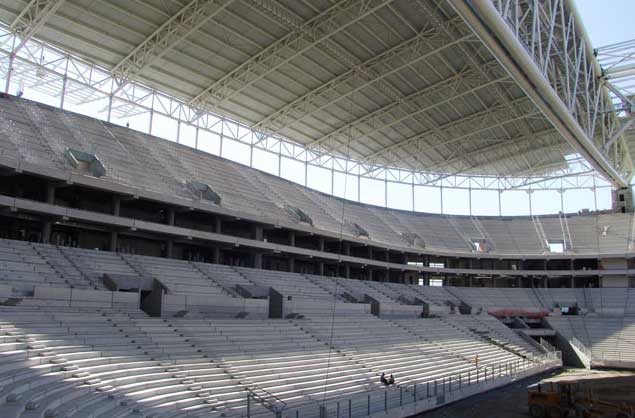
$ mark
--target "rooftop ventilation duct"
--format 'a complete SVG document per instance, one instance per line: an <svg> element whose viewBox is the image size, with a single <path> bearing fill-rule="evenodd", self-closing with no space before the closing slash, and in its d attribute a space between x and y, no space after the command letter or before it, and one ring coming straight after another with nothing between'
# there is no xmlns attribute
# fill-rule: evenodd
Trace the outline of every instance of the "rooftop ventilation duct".
<svg viewBox="0 0 635 418"><path fill-rule="evenodd" d="M83 174L87 174L96 177L101 177L107 174L105 168L96 155L89 153L69 148L64 151L64 155L70 165Z"/></svg>
<svg viewBox="0 0 635 418"><path fill-rule="evenodd" d="M196 181L188 181L188 185L193 192L202 200L206 200L211 202L217 205L221 205L221 197L207 184L202 182Z"/></svg>
<svg viewBox="0 0 635 418"><path fill-rule="evenodd" d="M346 225L347 228L354 236L359 237L363 237L370 238L369 233L362 227L358 224L354 222L347 222Z"/></svg>
<svg viewBox="0 0 635 418"><path fill-rule="evenodd" d="M285 210L296 222L300 222L308 224L313 226L312 218L299 208L289 205L284 205Z"/></svg>
<svg viewBox="0 0 635 418"><path fill-rule="evenodd" d="M425 241L417 234L412 232L406 231L400 233L402 240L411 246L415 247L425 248Z"/></svg>

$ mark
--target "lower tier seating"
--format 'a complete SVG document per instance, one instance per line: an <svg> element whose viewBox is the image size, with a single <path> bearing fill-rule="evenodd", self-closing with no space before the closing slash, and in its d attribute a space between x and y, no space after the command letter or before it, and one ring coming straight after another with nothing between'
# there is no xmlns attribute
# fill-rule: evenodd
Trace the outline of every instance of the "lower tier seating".
<svg viewBox="0 0 635 418"><path fill-rule="evenodd" d="M412 384L467 381L469 375L500 372L508 365L532 366L522 356L485 341L472 332L450 326L446 319L386 320L365 314L297 319L220 319L152 318L137 310L84 308L18 307L1 306L0 311L0 416L10 418L125 418L245 417L248 408L251 417L274 417L276 411L318 418L321 402L328 401L330 414L337 401L351 399L352 415L366 416L367 395L372 394L378 403L386 389L379 379L381 373L393 374L398 384L407 392ZM476 354L482 359L477 369L471 357Z"/></svg>

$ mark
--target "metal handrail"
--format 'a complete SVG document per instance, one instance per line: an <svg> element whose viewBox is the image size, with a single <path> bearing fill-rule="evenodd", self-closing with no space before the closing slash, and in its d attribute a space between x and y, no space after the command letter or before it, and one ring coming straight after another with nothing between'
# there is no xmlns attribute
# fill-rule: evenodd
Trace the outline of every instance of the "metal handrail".
<svg viewBox="0 0 635 418"><path fill-rule="evenodd" d="M286 412L285 416L292 417L291 411L295 411L295 417L300 417L302 409L319 406L321 410L320 417L329 417L326 410L328 405L337 407L337 418L351 418L356 414L349 409L354 405L357 409L362 405L365 410L364 416L373 413L388 410L389 401L395 404L399 401L399 406L435 397L441 397L448 393L470 386L487 383L504 377L513 376L556 361L561 361L561 352L557 351L523 358L513 361L487 366L480 366L472 371L456 373L433 380L421 380L402 385L386 386L383 391L377 389L360 392L352 396L328 399L324 401L314 401L289 405L280 412ZM384 408L377 409L378 402L378 396L383 397ZM340 411L347 406L349 411ZM399 399L395 398L398 393Z"/></svg>

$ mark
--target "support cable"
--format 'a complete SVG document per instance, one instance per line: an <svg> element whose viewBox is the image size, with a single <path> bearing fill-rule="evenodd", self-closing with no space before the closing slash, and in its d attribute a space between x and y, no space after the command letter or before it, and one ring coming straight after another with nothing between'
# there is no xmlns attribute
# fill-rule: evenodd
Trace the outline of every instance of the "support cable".
<svg viewBox="0 0 635 418"><path fill-rule="evenodd" d="M329 341L329 352L328 356L322 401L322 407L326 409L326 398L330 368L333 347L334 329L336 314L337 293L338 291L339 283L336 275L334 281L333 295L331 309L331 319ZM338 253L340 258L337 269L338 275L340 270L340 266L343 247L343 232L345 221L346 191L347 193L348 174L346 173L344 177L344 188L341 213L339 229L339 244ZM350 153L352 134L352 128L349 127L346 150L346 165L350 159ZM351 97L349 113L352 114L353 101ZM333 171L330 175L334 175Z"/></svg>

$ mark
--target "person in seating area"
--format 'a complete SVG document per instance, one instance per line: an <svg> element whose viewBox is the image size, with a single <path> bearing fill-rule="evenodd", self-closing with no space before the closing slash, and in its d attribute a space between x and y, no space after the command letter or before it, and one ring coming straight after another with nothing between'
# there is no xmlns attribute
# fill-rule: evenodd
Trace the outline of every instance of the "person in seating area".
<svg viewBox="0 0 635 418"><path fill-rule="evenodd" d="M389 383L385 376L385 373L382 373L380 379L381 383L382 383L387 386L389 385Z"/></svg>
<svg viewBox="0 0 635 418"><path fill-rule="evenodd" d="M395 380L393 374L391 374L389 379L388 380L388 385L393 385L395 384Z"/></svg>

